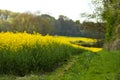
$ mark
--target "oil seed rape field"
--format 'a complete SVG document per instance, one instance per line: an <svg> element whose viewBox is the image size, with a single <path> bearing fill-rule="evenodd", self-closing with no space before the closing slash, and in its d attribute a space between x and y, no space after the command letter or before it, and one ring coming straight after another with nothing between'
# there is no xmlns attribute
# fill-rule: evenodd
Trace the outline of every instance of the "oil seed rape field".
<svg viewBox="0 0 120 80"><path fill-rule="evenodd" d="M98 40L95 39L82 37L70 37L60 36L55 37L59 40L64 40L65 42L78 41L89 42L87 43L91 42L89 43L93 42L96 42ZM82 46L78 45L80 46L73 44L69 44L73 46L73 47L77 47L80 48L94 52L98 52L102 50L102 48L90 47L86 47Z"/></svg>
<svg viewBox="0 0 120 80"><path fill-rule="evenodd" d="M70 37L48 36L50 35L43 36L37 33L33 34L29 34L24 32L25 33L19 33L5 32L7 33L2 32L1 34L0 32L0 74L6 74L11 73L9 74L25 75L26 73L42 71L50 71L54 69L55 68L60 65L60 62L62 62L68 58L73 54L76 54L81 52L85 49L95 52L96 52L102 49L100 48L92 48L80 46L75 45L70 43L69 41L80 40L86 41L90 41L91 42L96 40L85 38L74 38Z"/></svg>

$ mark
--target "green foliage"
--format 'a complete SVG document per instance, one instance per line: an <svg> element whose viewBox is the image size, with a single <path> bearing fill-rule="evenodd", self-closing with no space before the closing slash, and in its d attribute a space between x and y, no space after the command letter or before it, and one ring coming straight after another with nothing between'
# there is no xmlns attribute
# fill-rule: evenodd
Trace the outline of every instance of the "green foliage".
<svg viewBox="0 0 120 80"><path fill-rule="evenodd" d="M119 16L120 12L120 1L118 0L102 0L102 4L103 8L101 14L103 21L107 22L106 23L106 44L104 46L105 49L108 50L120 50L119 45L119 40L120 38L117 36L120 34L115 32L119 30L120 20L120 14ZM101 2L101 0L98 0L99 1L97 2ZM96 0L94 0L96 1L98 1Z"/></svg>
<svg viewBox="0 0 120 80"><path fill-rule="evenodd" d="M99 5L100 2L102 4L100 6L96 6L95 7L95 12L100 12L96 9L98 9L102 7L102 11L101 9L99 17L100 16L101 16L103 21L107 22L106 23L106 40L107 42L112 41L110 40L114 37L112 36L115 36L115 31L116 27L120 24L119 20L120 22L120 14L119 16L120 12L120 7L119 9L120 5L119 6L120 2L119 0L101 0L103 1L99 0L93 0L94 2L93 1L94 4L97 3L97 5Z"/></svg>

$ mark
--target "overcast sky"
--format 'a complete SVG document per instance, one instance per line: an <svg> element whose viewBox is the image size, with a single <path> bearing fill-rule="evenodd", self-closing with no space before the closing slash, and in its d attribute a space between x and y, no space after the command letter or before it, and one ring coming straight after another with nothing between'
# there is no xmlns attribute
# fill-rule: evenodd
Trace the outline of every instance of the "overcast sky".
<svg viewBox="0 0 120 80"><path fill-rule="evenodd" d="M0 9L5 9L17 12L24 12L29 11L33 12L40 11L40 13L45 14L46 14L46 13L51 15L55 17L56 18L58 18L59 15L64 15L71 19L75 20L79 20L77 19L81 20L80 15L80 14L85 12L90 13L91 13L91 6L90 8L91 4L90 5L91 1L92 0L0 0Z"/></svg>

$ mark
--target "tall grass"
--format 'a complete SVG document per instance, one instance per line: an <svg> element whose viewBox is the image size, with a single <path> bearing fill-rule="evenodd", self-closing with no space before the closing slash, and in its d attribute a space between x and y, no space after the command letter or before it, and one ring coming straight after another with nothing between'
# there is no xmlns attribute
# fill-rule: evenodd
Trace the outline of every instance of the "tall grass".
<svg viewBox="0 0 120 80"><path fill-rule="evenodd" d="M3 74L14 74L21 75L21 76L27 73L33 72L46 71L50 71L52 70L62 62L66 59L70 57L70 55L74 53L74 54L79 52L77 51L82 51L82 49L78 49L70 45L69 42L66 41L61 39L54 38L51 36L45 35L47 36L41 36L40 34L36 34L18 33L14 33L8 32L6 33L0 33L0 73Z"/></svg>

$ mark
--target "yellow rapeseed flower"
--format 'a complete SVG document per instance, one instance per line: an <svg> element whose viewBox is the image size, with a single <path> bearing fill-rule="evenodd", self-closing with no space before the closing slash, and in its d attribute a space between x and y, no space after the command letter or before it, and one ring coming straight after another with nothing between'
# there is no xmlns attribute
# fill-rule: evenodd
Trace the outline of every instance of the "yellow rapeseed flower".
<svg viewBox="0 0 120 80"><path fill-rule="evenodd" d="M72 41L76 41L78 40L86 42L96 42L96 39L85 38L81 37L75 38L77 37L72 37L56 36L48 36L50 35L42 36L42 35L38 33L31 34L25 33L27 32L22 33L16 32L18 33L6 32L7 33L1 32L0 35L0 48L7 47L5 48L9 48L13 50L17 50L17 49L22 47L24 45L28 45L30 47L34 46L36 43L39 44L44 45L48 45L54 43L52 42L57 42L61 44L68 44L74 47L77 47L89 50L94 52L98 52L99 51L103 49L101 48L86 47L74 45L69 42Z"/></svg>

